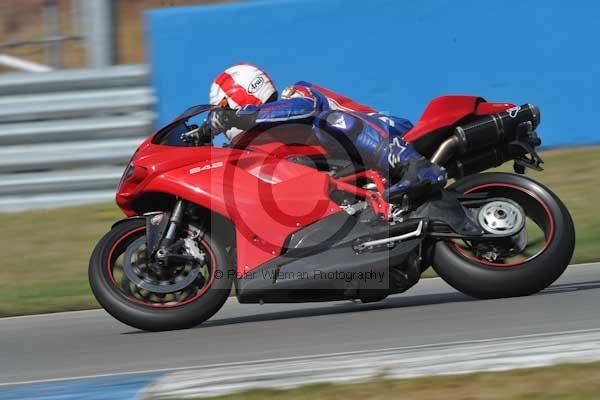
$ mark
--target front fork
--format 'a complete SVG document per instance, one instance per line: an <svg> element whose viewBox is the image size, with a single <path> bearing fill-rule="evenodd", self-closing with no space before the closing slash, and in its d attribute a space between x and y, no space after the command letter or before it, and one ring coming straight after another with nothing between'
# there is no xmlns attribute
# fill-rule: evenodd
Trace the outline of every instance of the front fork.
<svg viewBox="0 0 600 400"><path fill-rule="evenodd" d="M168 266L170 260L175 259L187 258L186 256L178 255L178 242L176 240L184 221L185 213L188 207L188 202L182 199L178 199L171 213L165 213L151 214L146 216L147 224L147 243L148 255L150 259L155 259L159 267Z"/></svg>
<svg viewBox="0 0 600 400"><path fill-rule="evenodd" d="M182 224L184 215L187 208L187 203L185 200L179 199L176 203L172 213L164 237L160 240L159 250L165 249L172 245L177 235Z"/></svg>

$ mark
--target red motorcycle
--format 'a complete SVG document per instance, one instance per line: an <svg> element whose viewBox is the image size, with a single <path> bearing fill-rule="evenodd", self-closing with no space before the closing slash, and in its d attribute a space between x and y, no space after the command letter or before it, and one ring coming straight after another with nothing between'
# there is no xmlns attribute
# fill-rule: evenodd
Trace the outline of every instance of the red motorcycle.
<svg viewBox="0 0 600 400"><path fill-rule="evenodd" d="M99 303L115 318L138 329L154 331L188 328L207 320L220 309L234 288L239 303L331 301L349 299L373 302L415 286L424 270L431 265L442 278L459 291L479 299L532 295L553 283L568 266L574 250L575 235L572 219L560 199L546 187L522 175L527 167L539 170L542 162L535 149L541 142L535 130L541 119L537 106L491 103L473 96L445 96L433 100L405 139L430 160L444 166L455 183L416 204L389 202L382 196L389 182L385 177L349 159L332 159L315 140L308 127L288 125L262 132L248 131L226 147L216 147L193 121L212 109L211 105L193 107L148 138L135 153L122 178L115 200L128 218L117 222L97 245L91 257L89 272L90 285ZM516 174L480 172L513 160Z"/></svg>

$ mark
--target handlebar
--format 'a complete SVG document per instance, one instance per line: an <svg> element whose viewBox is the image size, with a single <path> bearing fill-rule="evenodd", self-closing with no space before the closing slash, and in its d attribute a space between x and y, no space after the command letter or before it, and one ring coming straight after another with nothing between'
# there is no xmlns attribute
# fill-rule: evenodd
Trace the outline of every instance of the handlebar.
<svg viewBox="0 0 600 400"><path fill-rule="evenodd" d="M180 135L180 139L185 143L190 144L194 146L199 146L203 144L207 144L212 142L213 135L209 125L206 121L199 126L197 126L191 130Z"/></svg>

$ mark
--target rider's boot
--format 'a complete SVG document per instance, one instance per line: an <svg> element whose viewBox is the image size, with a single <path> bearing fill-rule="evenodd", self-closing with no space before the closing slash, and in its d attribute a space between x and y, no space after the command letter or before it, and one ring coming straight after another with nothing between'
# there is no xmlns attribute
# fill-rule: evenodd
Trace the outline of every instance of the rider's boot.
<svg viewBox="0 0 600 400"><path fill-rule="evenodd" d="M427 195L435 192L443 188L447 182L447 176L445 168L431 162L420 154L411 146L401 138L396 136L390 142L385 151L380 152L378 159L378 167L383 170L387 167L390 182L392 182L388 188L384 193L384 198L391 203L400 203L406 197L413 203Z"/></svg>
<svg viewBox="0 0 600 400"><path fill-rule="evenodd" d="M424 158L422 160L410 161L404 168L405 172L396 176L401 176L400 180L389 186L384 193L384 198L391 203L401 203L405 197L412 203L416 202L428 195L442 189L447 182L446 172L444 168L431 162Z"/></svg>

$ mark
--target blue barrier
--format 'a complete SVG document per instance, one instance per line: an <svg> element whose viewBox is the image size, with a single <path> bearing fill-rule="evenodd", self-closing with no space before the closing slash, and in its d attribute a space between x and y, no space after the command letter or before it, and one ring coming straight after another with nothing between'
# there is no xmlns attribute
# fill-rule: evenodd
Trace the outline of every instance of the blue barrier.
<svg viewBox="0 0 600 400"><path fill-rule="evenodd" d="M281 88L298 80L313 81L380 109L416 121L430 99L443 94L477 94L491 101L530 102L541 106L543 122L539 130L546 146L600 143L600 133L595 125L596 99L600 90L600 55L597 42L600 24L600 3L592 0L566 3L560 0L536 0L509 2L487 2L475 0L278 0L152 10L147 13L149 47L153 73L153 83L159 96L158 109L160 122L164 123L190 104L206 103L210 82L217 73L236 62L249 61L266 68Z"/></svg>

